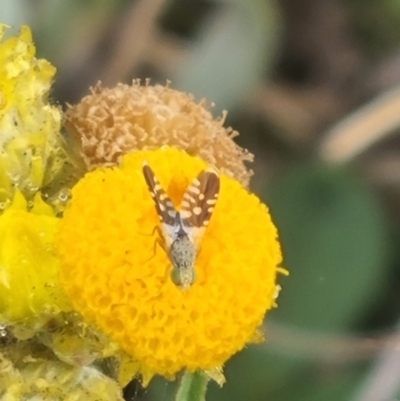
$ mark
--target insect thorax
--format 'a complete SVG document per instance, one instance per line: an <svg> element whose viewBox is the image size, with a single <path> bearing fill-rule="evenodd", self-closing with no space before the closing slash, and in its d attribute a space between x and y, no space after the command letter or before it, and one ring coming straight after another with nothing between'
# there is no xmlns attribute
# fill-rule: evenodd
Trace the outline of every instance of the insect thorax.
<svg viewBox="0 0 400 401"><path fill-rule="evenodd" d="M196 250L194 245L190 239L187 234L179 234L176 239L172 243L169 251L169 255L173 264L177 268L188 268L193 267L195 262L196 256Z"/></svg>

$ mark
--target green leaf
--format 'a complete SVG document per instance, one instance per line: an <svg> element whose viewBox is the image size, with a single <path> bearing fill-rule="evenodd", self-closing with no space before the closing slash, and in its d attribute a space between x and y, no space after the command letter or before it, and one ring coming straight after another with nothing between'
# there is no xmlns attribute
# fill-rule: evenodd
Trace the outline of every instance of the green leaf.
<svg viewBox="0 0 400 401"><path fill-rule="evenodd" d="M274 186L268 197L268 203L274 220L280 233L284 256L284 265L291 273L290 278L280 280L283 288L279 301L279 307L273 318L299 327L317 330L339 330L348 327L365 314L376 299L385 281L385 270L389 267L387 263L387 224L380 206L374 194L363 181L346 170L323 165L300 167Z"/></svg>

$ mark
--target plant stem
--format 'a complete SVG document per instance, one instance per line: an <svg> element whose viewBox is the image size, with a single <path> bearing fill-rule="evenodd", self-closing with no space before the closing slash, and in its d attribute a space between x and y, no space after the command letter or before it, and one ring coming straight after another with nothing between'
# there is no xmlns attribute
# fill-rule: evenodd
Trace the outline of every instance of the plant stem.
<svg viewBox="0 0 400 401"><path fill-rule="evenodd" d="M322 159L335 164L344 164L350 162L372 146L391 135L398 133L398 129L400 125L400 116L398 112L400 105L400 87L398 86L393 89L389 90L350 115L330 129L323 137L319 152Z"/></svg>
<svg viewBox="0 0 400 401"><path fill-rule="evenodd" d="M180 381L174 401L205 401L205 396L207 388L208 379L204 373L198 372L192 373L185 371Z"/></svg>

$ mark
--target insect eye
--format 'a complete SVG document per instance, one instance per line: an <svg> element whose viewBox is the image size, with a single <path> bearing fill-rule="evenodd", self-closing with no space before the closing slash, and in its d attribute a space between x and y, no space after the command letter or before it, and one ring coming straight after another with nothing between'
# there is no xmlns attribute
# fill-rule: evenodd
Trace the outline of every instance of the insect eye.
<svg viewBox="0 0 400 401"><path fill-rule="evenodd" d="M183 280L182 273L182 269L181 269L177 267L173 267L170 274L172 282L177 286L180 287L184 286L183 285L185 280ZM192 270L190 272L191 276L190 283L191 286L196 280L196 277L195 272L196 271Z"/></svg>
<svg viewBox="0 0 400 401"><path fill-rule="evenodd" d="M178 268L174 267L173 267L171 271L171 279L172 281L175 285L180 286L182 285L182 283L180 275L180 270Z"/></svg>

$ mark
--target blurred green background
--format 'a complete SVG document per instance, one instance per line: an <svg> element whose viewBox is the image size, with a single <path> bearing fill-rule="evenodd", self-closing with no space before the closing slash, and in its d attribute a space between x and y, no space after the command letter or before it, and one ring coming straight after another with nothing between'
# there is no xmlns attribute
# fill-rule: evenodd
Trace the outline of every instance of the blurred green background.
<svg viewBox="0 0 400 401"><path fill-rule="evenodd" d="M32 27L39 57L47 58L59 69L52 97L61 104L75 103L100 79L105 87L139 78L151 78L152 82L172 81L172 87L192 92L198 100L204 97L215 104L214 115L229 109L228 123L241 133L238 142L256 155L252 188L269 206L280 232L286 267L291 271L290 278L281 277L282 292L279 298L279 308L270 313L265 324L267 343L249 347L229 361L225 368L227 383L222 389L212 384L206 397L210 401L318 401L390 401L400 398L399 322L400 318L400 151L400 45L400 2L396 0L113 0L5 0L0 3L0 20L17 28L24 23ZM175 385L156 378L146 390L135 382L125 390L128 400L169 401Z"/></svg>

